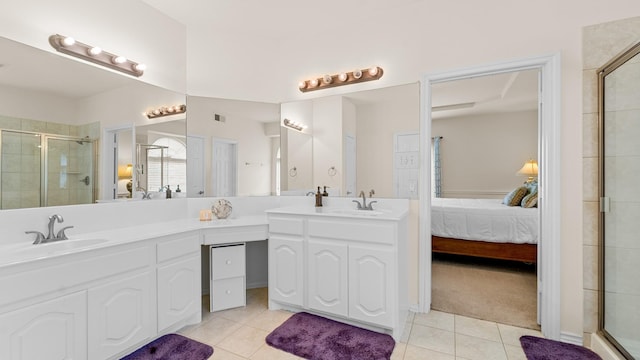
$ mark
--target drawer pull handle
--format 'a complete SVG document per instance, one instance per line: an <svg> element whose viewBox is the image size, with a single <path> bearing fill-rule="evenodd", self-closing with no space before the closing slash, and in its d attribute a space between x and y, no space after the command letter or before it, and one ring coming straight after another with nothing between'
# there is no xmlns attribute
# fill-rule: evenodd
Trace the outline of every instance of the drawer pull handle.
<svg viewBox="0 0 640 360"><path fill-rule="evenodd" d="M226 294L229 294L227 295L231 294L231 290L226 290Z"/></svg>
<svg viewBox="0 0 640 360"><path fill-rule="evenodd" d="M230 260L226 260L226 264L229 265L233 262Z"/></svg>

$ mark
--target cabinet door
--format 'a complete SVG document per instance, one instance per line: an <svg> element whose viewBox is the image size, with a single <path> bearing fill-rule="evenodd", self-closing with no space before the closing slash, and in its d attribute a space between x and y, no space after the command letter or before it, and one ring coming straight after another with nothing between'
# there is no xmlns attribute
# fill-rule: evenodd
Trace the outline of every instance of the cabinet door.
<svg viewBox="0 0 640 360"><path fill-rule="evenodd" d="M200 310L201 306L201 273L200 256L195 256L173 263L168 264L158 268L157 288L158 294L157 305L158 303L158 332L161 332L170 326L178 322L187 318Z"/></svg>
<svg viewBox="0 0 640 360"><path fill-rule="evenodd" d="M394 264L393 251L373 246L349 246L349 317L359 320L388 327L392 325L394 304L393 285Z"/></svg>
<svg viewBox="0 0 640 360"><path fill-rule="evenodd" d="M153 304L151 295L153 278L150 271L112 282L105 285L90 289L88 293L88 305L89 313L88 317L89 331L89 359L101 359L108 358L152 336L155 329L152 322Z"/></svg>
<svg viewBox="0 0 640 360"><path fill-rule="evenodd" d="M272 235L269 239L269 296L271 300L299 306L303 306L303 246L302 239L295 239L283 238Z"/></svg>
<svg viewBox="0 0 640 360"><path fill-rule="evenodd" d="M307 271L308 281L308 307L317 310L337 315L344 316L348 316L348 283L347 246L343 244L328 243L319 241L309 240L307 252L308 267Z"/></svg>
<svg viewBox="0 0 640 360"><path fill-rule="evenodd" d="M46 359L50 360L81 359L87 358L87 309L86 292L82 291L41 303L29 306L0 316L0 359L13 360L37 360Z"/></svg>

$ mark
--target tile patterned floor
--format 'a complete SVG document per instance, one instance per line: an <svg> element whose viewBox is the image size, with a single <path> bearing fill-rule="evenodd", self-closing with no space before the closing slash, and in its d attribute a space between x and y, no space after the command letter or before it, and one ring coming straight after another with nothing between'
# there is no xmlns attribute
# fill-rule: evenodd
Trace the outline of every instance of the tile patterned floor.
<svg viewBox="0 0 640 360"><path fill-rule="evenodd" d="M402 339L396 345L391 360L429 359L434 360L527 360L519 344L519 337L523 335L543 336L539 331L521 328L432 310L429 314L412 314ZM265 337L293 314L285 311L268 311L267 306L267 289L263 288L247 290L247 306L213 313L208 312L208 297L203 297L203 321L199 324L181 329L181 334L213 346L214 350L213 360L284 360L301 358L273 348L265 343Z"/></svg>

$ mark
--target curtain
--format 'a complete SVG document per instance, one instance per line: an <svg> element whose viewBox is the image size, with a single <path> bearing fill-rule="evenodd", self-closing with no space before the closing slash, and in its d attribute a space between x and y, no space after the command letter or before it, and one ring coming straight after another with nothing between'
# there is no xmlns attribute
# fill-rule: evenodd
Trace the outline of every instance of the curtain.
<svg viewBox="0 0 640 360"><path fill-rule="evenodd" d="M438 136L432 138L432 197L440 198L442 194L441 185L441 172L440 149L440 144L442 137Z"/></svg>

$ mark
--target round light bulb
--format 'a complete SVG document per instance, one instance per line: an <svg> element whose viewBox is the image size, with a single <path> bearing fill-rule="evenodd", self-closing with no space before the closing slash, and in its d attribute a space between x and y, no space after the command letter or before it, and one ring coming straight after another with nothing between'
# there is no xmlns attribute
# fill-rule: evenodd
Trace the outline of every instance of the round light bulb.
<svg viewBox="0 0 640 360"><path fill-rule="evenodd" d="M94 56L95 56L99 55L102 51L102 49L101 48L96 46L97 47L91 47L88 51L89 55Z"/></svg>
<svg viewBox="0 0 640 360"><path fill-rule="evenodd" d="M303 89L306 88L307 84L306 86L306 81L300 81L298 84L299 89Z"/></svg>
<svg viewBox="0 0 640 360"><path fill-rule="evenodd" d="M348 79L348 75L345 73L340 73L338 76L339 80L343 82L347 80Z"/></svg>
<svg viewBox="0 0 640 360"><path fill-rule="evenodd" d="M314 87L318 86L319 82L318 83L318 79L311 79L309 82L310 87Z"/></svg>
<svg viewBox="0 0 640 360"><path fill-rule="evenodd" d="M112 61L116 64L122 64L126 62L128 60L125 57L121 56L115 56Z"/></svg>
<svg viewBox="0 0 640 360"><path fill-rule="evenodd" d="M362 71L360 70L355 70L354 72L353 70L353 74L352 72L354 78L356 79L360 79L362 76Z"/></svg>
<svg viewBox="0 0 640 360"><path fill-rule="evenodd" d="M153 109L153 114L156 115L160 115L160 110L156 109L154 111Z"/></svg>
<svg viewBox="0 0 640 360"><path fill-rule="evenodd" d="M71 37L64 37L61 42L63 46L67 47L71 46L75 44L75 39Z"/></svg>
<svg viewBox="0 0 640 360"><path fill-rule="evenodd" d="M370 76L376 76L378 72L378 67L373 67L369 69L368 72Z"/></svg>
<svg viewBox="0 0 640 360"><path fill-rule="evenodd" d="M323 83L328 84L330 84L331 83L333 79L332 80L332 76L327 74L323 76Z"/></svg>
<svg viewBox="0 0 640 360"><path fill-rule="evenodd" d="M136 71L141 72L145 71L146 69L146 64L140 63L141 64L136 64L133 66Z"/></svg>

